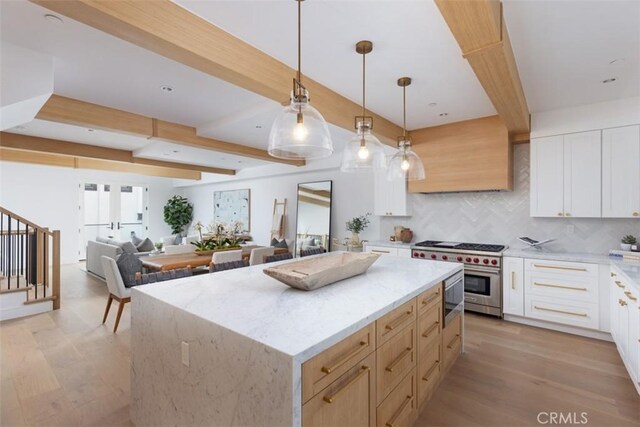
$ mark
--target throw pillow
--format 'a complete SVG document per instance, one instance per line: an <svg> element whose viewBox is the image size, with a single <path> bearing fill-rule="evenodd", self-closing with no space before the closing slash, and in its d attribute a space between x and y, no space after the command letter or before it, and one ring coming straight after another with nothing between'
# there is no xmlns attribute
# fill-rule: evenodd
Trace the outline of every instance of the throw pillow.
<svg viewBox="0 0 640 427"><path fill-rule="evenodd" d="M271 246L276 247L279 242L278 241L276 238L272 238L270 245Z"/></svg>
<svg viewBox="0 0 640 427"><path fill-rule="evenodd" d="M143 268L142 261L138 257L133 254L129 253L124 253L117 258L116 263L120 272L120 274L126 287L128 288L136 285L136 281L135 277L138 272L142 273Z"/></svg>
<svg viewBox="0 0 640 427"><path fill-rule="evenodd" d="M138 237L135 234L131 236L131 241L137 248L144 240Z"/></svg>
<svg viewBox="0 0 640 427"><path fill-rule="evenodd" d="M120 247L121 247L124 253L134 254L138 252L138 250L135 245L131 242L127 241L128 242L123 242Z"/></svg>
<svg viewBox="0 0 640 427"><path fill-rule="evenodd" d="M148 238L143 239L145 240L141 240L140 244L136 245L138 252L149 252L154 250L156 248L155 247L154 243Z"/></svg>
<svg viewBox="0 0 640 427"><path fill-rule="evenodd" d="M274 246L276 248L283 248L288 249L288 247L287 243L285 239L281 240L283 241L278 242L274 245L271 246Z"/></svg>

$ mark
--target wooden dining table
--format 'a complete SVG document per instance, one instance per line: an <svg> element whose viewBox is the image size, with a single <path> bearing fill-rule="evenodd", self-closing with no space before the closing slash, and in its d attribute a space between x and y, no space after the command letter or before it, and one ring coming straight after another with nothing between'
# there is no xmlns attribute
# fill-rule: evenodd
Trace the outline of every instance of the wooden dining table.
<svg viewBox="0 0 640 427"><path fill-rule="evenodd" d="M189 267L193 268L209 266L212 260L212 255L199 255L194 252L192 253L169 255L148 255L139 258L142 263L143 267L149 271L164 271ZM260 246L247 246L242 248L242 259L249 259L252 249L262 247ZM289 252L288 248L274 248L274 254L281 254Z"/></svg>

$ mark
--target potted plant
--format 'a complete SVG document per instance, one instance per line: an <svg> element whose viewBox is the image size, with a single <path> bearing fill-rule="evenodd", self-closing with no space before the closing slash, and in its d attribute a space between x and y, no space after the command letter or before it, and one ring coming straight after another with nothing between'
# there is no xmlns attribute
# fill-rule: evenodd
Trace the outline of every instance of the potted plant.
<svg viewBox="0 0 640 427"><path fill-rule="evenodd" d="M361 216L355 217L350 220L346 222L346 229L352 233L351 243L355 246L360 246L360 241L359 234L365 229L366 229L370 222L368 218L371 214L367 213Z"/></svg>
<svg viewBox="0 0 640 427"><path fill-rule="evenodd" d="M631 246L636 244L637 242L636 238L631 235L627 235L622 238L621 243L621 249L624 251L629 251L631 250Z"/></svg>
<svg viewBox="0 0 640 427"><path fill-rule="evenodd" d="M176 195L169 199L164 208L164 220L171 228L173 234L180 235L184 232L185 227L193 220L193 205L189 203L187 198Z"/></svg>
<svg viewBox="0 0 640 427"><path fill-rule="evenodd" d="M157 242L154 245L156 249L156 252L160 252L162 250L163 246L163 242L159 242L161 241Z"/></svg>

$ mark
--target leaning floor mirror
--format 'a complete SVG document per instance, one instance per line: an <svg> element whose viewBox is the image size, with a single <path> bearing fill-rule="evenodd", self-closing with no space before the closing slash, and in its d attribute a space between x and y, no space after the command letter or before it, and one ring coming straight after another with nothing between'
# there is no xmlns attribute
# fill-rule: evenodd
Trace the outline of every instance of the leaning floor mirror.
<svg viewBox="0 0 640 427"><path fill-rule="evenodd" d="M331 219L332 197L332 180L298 184L297 199L297 215L296 238L295 252L296 256L305 256L319 254L329 251L331 239Z"/></svg>

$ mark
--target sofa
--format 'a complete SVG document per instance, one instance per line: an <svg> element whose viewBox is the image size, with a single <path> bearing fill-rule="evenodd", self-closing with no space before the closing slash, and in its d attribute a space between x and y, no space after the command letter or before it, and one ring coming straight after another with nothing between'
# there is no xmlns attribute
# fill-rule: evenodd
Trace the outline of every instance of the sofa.
<svg viewBox="0 0 640 427"><path fill-rule="evenodd" d="M118 256L124 252L123 247L126 244L132 242L123 241L107 238L97 237L95 241L91 240L87 242L86 263L86 268L88 272L104 279L105 275L101 259L103 255L116 260ZM149 255L151 251L147 252L135 252L135 256L142 256ZM130 248L132 246L126 245Z"/></svg>

